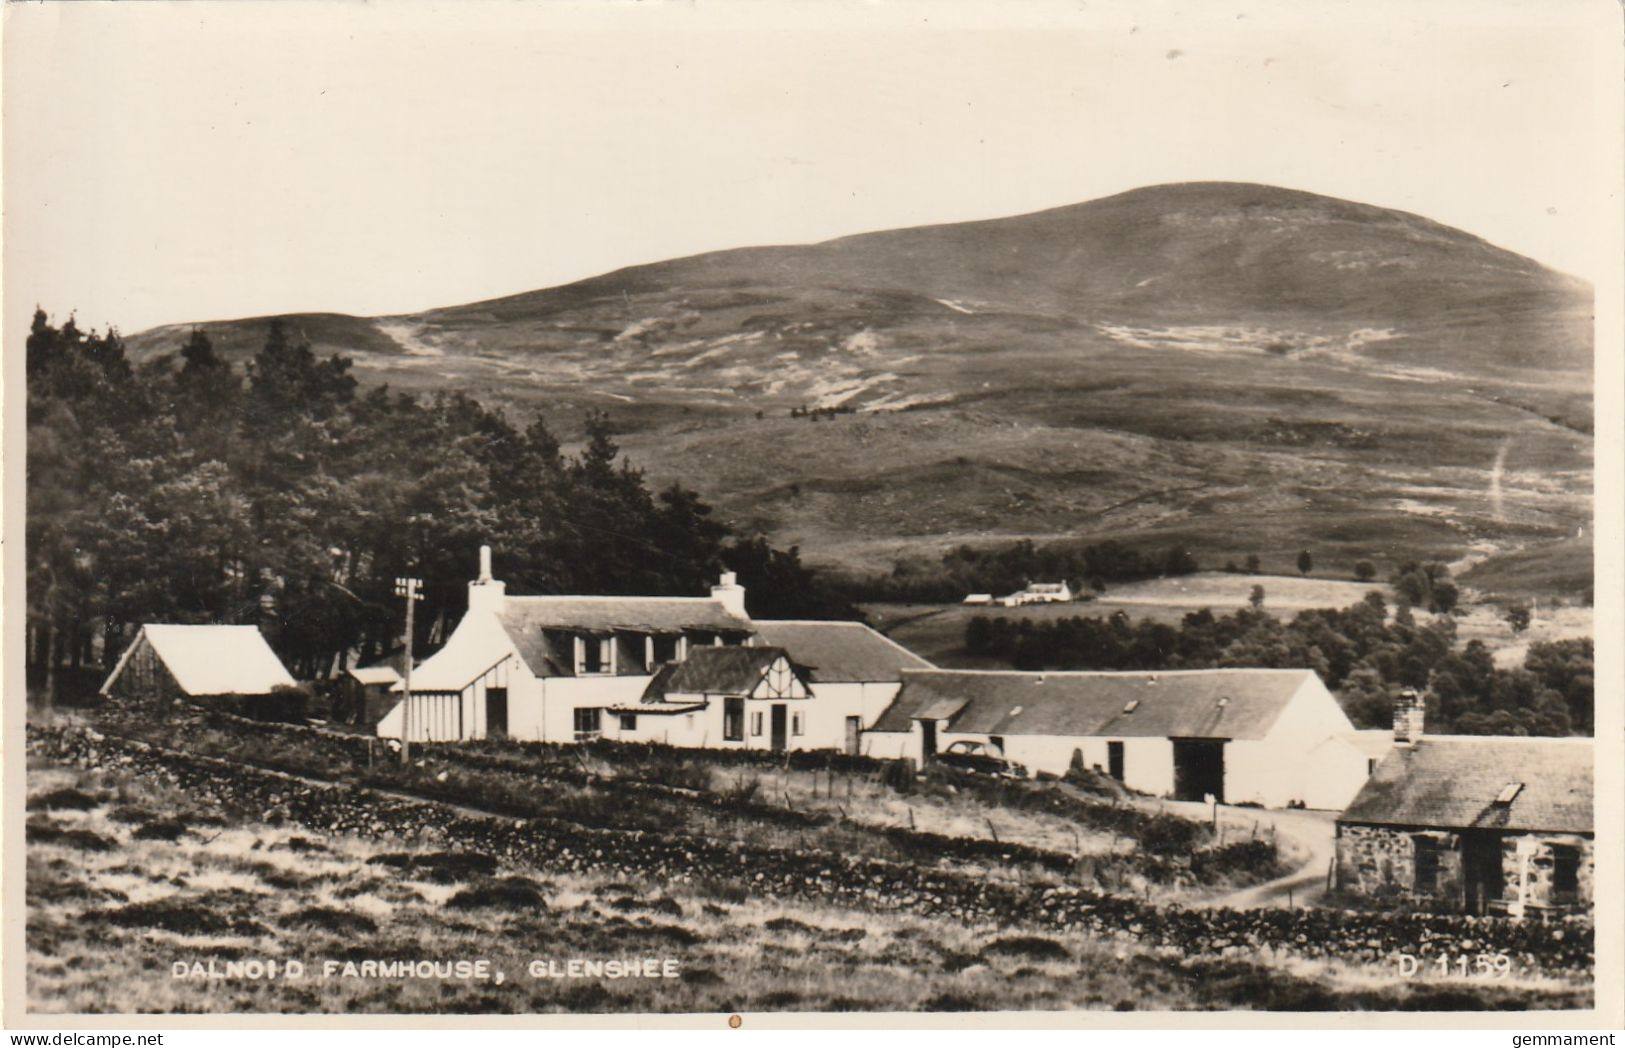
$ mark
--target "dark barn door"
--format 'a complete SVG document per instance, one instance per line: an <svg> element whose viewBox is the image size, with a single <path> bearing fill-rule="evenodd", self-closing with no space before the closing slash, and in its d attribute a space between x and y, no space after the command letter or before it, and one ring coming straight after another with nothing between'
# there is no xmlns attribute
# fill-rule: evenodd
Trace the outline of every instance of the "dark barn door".
<svg viewBox="0 0 1625 1048"><path fill-rule="evenodd" d="M1487 912L1490 904L1501 900L1504 888L1503 859L1500 833L1468 830L1461 838L1463 877L1466 909L1469 913L1482 914Z"/></svg>
<svg viewBox="0 0 1625 1048"><path fill-rule="evenodd" d="M861 717L847 717L845 723L846 728L845 745L845 752L849 755L857 755L860 750L860 742L862 722Z"/></svg>
<svg viewBox="0 0 1625 1048"><path fill-rule="evenodd" d="M506 688L487 688L486 693L486 737L492 739L506 738L508 730L508 696Z"/></svg>
<svg viewBox="0 0 1625 1048"><path fill-rule="evenodd" d="M919 721L922 732L922 760L929 761L937 754L937 726L934 720L924 719Z"/></svg>
<svg viewBox="0 0 1625 1048"><path fill-rule="evenodd" d="M773 752L782 752L786 749L787 739L787 707L783 704L774 704L771 708L771 748Z"/></svg>
<svg viewBox="0 0 1625 1048"><path fill-rule="evenodd" d="M1224 741L1205 740L1173 740L1175 799L1201 801L1210 793L1220 802L1224 802Z"/></svg>
<svg viewBox="0 0 1625 1048"><path fill-rule="evenodd" d="M1120 741L1109 741L1108 746L1108 770L1111 777L1120 782L1124 781L1125 772L1124 743Z"/></svg>

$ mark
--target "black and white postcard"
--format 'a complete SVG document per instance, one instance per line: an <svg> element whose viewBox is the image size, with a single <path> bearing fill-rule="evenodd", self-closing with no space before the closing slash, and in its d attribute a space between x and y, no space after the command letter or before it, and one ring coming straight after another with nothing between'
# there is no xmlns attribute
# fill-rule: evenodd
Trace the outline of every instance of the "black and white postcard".
<svg viewBox="0 0 1625 1048"><path fill-rule="evenodd" d="M1544 1028L1618 1027L1620 1016L1621 11L1609 3L1047 3L11 3L4 8L5 980L8 1025L425 1020L836 1026L1119 1025L1146 1011L1195 1030L1217 1020L1458 1028L1511 1012Z"/></svg>

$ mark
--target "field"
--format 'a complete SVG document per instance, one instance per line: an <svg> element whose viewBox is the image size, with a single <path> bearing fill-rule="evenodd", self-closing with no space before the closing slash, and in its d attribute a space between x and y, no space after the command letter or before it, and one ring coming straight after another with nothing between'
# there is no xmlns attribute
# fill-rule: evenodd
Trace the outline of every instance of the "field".
<svg viewBox="0 0 1625 1048"><path fill-rule="evenodd" d="M29 1002L34 1011L561 1012L929 1011L1039 1009L1418 1009L1582 1007L1591 999L1589 931L1477 926L1474 937L1517 958L1516 975L1507 981L1390 978L1396 950L1426 954L1459 944L1465 926L1444 917L1380 919L1344 911L1244 911L1163 906L1140 877L1107 886L1110 859L1151 847L1147 819L1108 801L1135 844L1086 855L1064 872L998 855L893 862L686 833L594 828L585 817L515 819L417 795L293 777L240 762L181 753L72 727L30 731L28 890ZM676 977L545 976L578 963L672 961ZM363 961L487 962L485 968L425 978L369 973ZM625 808L637 796L629 755L601 752L592 758L624 778L593 778ZM958 800L1018 825L1021 804L974 786ZM226 964L274 960L280 975L257 979ZM443 755L421 769L428 784L457 765ZM298 733L281 733L266 750L299 749ZM741 774L738 766L704 767L719 783ZM782 783L812 791L813 769ZM287 976L287 961L303 963L302 976ZM1085 819L1077 832L1101 836Z"/></svg>
<svg viewBox="0 0 1625 1048"><path fill-rule="evenodd" d="M1319 608L1345 608L1358 603L1369 593L1378 591L1391 606L1395 597L1387 583L1293 575L1257 575L1205 572L1188 576L1164 578L1112 586L1092 600L1008 608L975 605L871 604L862 608L873 626L930 661L947 668L1004 668L1001 661L969 656L962 651L966 624L977 616L1043 621L1073 617L1108 617L1120 611L1136 621L1143 619L1177 625L1186 614L1206 608L1219 616L1247 606L1254 584L1265 590L1264 611L1286 619L1300 611ZM1537 602L1528 631L1516 634L1504 619L1501 605L1480 599L1473 590L1455 616L1460 641L1480 640L1489 646L1502 666L1520 665L1530 642L1592 636L1591 608L1552 600Z"/></svg>

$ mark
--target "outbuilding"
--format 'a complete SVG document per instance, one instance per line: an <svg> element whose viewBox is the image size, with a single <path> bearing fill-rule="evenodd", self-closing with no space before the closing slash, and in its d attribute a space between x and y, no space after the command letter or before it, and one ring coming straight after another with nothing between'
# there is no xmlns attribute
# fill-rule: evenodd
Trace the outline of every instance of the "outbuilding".
<svg viewBox="0 0 1625 1048"><path fill-rule="evenodd" d="M1060 775L1072 768L1098 769L1138 792L1177 799L1341 809L1366 780L1368 760L1355 745L1310 756L1329 740L1353 734L1354 728L1313 670L1217 669L1152 673L971 671L967 670L904 671L900 696L865 739L865 753L926 761L958 740L986 742L1033 772Z"/></svg>
<svg viewBox="0 0 1625 1048"><path fill-rule="evenodd" d="M167 708L175 699L264 699L280 688L297 688L295 681L266 642L258 627L249 625L144 624L98 691L113 700Z"/></svg>

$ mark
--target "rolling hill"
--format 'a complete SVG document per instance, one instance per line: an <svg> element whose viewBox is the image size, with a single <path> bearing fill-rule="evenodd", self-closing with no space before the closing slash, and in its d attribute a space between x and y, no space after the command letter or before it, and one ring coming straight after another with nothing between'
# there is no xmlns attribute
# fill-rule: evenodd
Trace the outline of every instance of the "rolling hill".
<svg viewBox="0 0 1625 1048"><path fill-rule="evenodd" d="M1574 534L1590 517L1591 287L1425 217L1257 184L1162 185L1014 218L870 233L813 245L741 248L625 269L561 287L397 317L284 316L319 351L350 354L362 379L409 389L461 388L525 414L539 409L566 435L588 409L610 411L628 454L658 482L679 479L711 498L724 518L801 545L806 559L873 570L959 542L1103 537L1190 545L1204 559L1314 549L1321 564L1528 549ZM226 355L241 360L257 349L269 317L203 325ZM137 356L176 348L189 323L130 337Z"/></svg>

